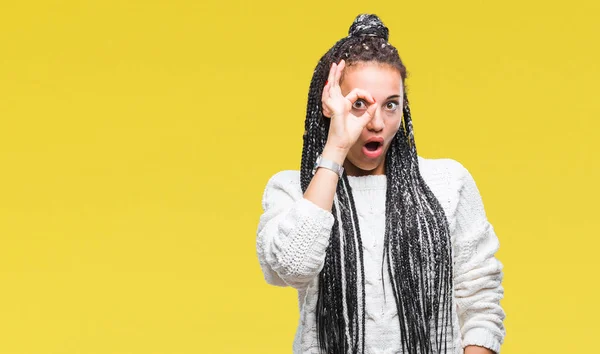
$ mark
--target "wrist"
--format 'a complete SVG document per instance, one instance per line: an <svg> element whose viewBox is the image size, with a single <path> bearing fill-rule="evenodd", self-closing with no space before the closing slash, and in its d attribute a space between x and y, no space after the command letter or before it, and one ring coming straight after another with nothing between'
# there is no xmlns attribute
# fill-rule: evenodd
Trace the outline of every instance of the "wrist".
<svg viewBox="0 0 600 354"><path fill-rule="evenodd" d="M340 165L341 166L343 166L345 160L348 152L348 150L336 147L326 145L322 153L322 156Z"/></svg>

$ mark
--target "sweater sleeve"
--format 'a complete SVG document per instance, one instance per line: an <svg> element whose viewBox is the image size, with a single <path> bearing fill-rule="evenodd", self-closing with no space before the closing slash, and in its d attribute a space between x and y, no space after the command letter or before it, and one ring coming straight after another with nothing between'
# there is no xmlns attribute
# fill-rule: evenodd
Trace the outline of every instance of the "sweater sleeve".
<svg viewBox="0 0 600 354"><path fill-rule="evenodd" d="M469 345L475 345L485 347L499 354L505 335L505 328L503 322L506 314L500 304L504 291L502 284L503 274L503 264L494 256L499 247L499 241L492 226L487 219L480 193L472 176L464 166L459 163L459 174L462 180L455 215L456 224L453 237L456 243L455 280L455 291L457 310L461 331L463 348Z"/></svg>
<svg viewBox="0 0 600 354"><path fill-rule="evenodd" d="M320 272L323 266L330 235L334 221L334 217L331 212L325 210L303 197L299 179L299 171L281 171L270 178L263 193L262 204L263 211L259 221L256 246L259 262L266 281L270 284L280 286L291 286L295 288L302 288Z"/></svg>

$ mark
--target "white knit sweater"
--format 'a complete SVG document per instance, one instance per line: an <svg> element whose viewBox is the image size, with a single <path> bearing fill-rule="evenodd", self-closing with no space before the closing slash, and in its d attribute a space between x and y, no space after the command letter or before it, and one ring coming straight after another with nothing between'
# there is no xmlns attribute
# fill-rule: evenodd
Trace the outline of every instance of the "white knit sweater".
<svg viewBox="0 0 600 354"><path fill-rule="evenodd" d="M504 293L502 264L495 256L499 243L492 225L488 222L480 194L470 173L462 164L452 159L427 159L419 156L419 168L422 176L443 207L449 222L453 252L453 306L454 340L448 343L448 353L462 353L466 345L480 345L498 353L505 336L504 320L505 314L500 304ZM318 274L322 268L334 220L332 213L303 198L298 171L287 170L276 173L267 183L262 199L263 213L260 218L257 233L257 254L266 282L279 286L292 286L298 290L300 317L293 345L293 353L318 353L315 313L318 291ZM385 223L386 175L349 177L359 221L364 257L366 303L365 353L384 354L401 353L400 330L395 302L390 295L390 285L387 272L383 274L388 296L384 302L381 269Z"/></svg>

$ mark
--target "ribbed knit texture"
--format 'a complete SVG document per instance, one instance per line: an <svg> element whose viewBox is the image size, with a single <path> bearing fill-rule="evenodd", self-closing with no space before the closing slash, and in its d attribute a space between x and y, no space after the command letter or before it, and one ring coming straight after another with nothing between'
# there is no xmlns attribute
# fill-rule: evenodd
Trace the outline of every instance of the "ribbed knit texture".
<svg viewBox="0 0 600 354"><path fill-rule="evenodd" d="M447 343L449 353L462 353L466 345L480 345L498 353L505 336L504 320L505 314L499 302L504 293L502 285L502 264L495 256L499 243L492 226L487 220L481 197L472 176L462 164L452 159L426 159L419 156L419 166L422 176L445 210L450 226L454 260L454 284L453 305L454 340ZM322 209L302 196L298 171L280 171L271 177L266 186L262 202L264 212L260 218L257 233L257 254L266 282L279 286L292 286L298 290L300 319L293 345L293 353L318 353L315 313L318 291L318 274L322 268L334 218L331 212ZM371 354L401 353L400 332L397 311L387 271L382 272L382 264L385 221L386 175L348 177L354 197L363 242L366 302L366 323L365 352Z"/></svg>

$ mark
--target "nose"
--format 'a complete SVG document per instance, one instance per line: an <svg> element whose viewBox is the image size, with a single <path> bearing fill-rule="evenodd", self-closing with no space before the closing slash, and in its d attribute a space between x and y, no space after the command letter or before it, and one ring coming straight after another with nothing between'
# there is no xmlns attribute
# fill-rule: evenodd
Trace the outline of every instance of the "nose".
<svg viewBox="0 0 600 354"><path fill-rule="evenodd" d="M376 132L380 132L384 127L384 121L379 108L375 111L375 112L373 117L366 126L366 128L370 131Z"/></svg>

